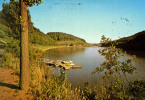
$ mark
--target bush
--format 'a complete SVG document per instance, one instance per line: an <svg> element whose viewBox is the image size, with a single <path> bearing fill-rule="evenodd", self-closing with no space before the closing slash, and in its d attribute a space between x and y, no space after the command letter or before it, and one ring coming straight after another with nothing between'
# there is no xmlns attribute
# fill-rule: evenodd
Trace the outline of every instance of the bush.
<svg viewBox="0 0 145 100"><path fill-rule="evenodd" d="M53 99L62 100L81 100L86 98L82 95L82 94L81 90L76 88L77 89L73 90L71 88L71 84L68 82L67 77L67 76L64 70L62 70L61 75L55 74L56 73L51 74L51 67L47 66L43 63L42 64L38 65L40 64L36 65L36 64L31 66L32 70L32 71L31 75L32 73L31 80L32 80L31 89L32 92L35 97L35 99L50 100L55 100Z"/></svg>
<svg viewBox="0 0 145 100"><path fill-rule="evenodd" d="M101 42L105 43L104 44L110 43L112 44L110 46L105 48L98 51L106 60L98 67L92 72L92 74L99 73L103 73L105 74L101 77L103 78L105 83L91 91L94 91L92 92L88 92L90 96L90 94L95 93L95 99L114 99L114 100L135 99L136 97L136 95L135 94L139 93L139 91L133 91L134 81L133 83L128 81L126 77L126 74L132 74L134 72L135 68L131 62L135 60L134 58L132 59L130 58L123 61L118 60L123 56L122 54L122 50L118 48L115 47L116 43L116 42L111 43L110 41L111 41L110 39L105 37L106 36L102 36L102 38ZM138 86L140 90L143 86L144 85L142 85ZM126 80L125 82L123 78L126 78ZM131 92L128 91L128 87L129 88ZM138 92L136 93L134 92Z"/></svg>

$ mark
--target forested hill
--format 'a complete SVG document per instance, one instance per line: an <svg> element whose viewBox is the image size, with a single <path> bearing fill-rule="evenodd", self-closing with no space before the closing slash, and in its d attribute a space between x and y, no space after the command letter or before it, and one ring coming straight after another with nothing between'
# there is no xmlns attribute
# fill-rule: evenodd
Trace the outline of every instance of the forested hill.
<svg viewBox="0 0 145 100"><path fill-rule="evenodd" d="M126 49L135 50L145 50L145 31L141 31L143 32L139 32L131 36L122 38L117 40L117 42L120 43L116 46L118 47Z"/></svg>
<svg viewBox="0 0 145 100"><path fill-rule="evenodd" d="M140 31L142 32L139 32L133 35L128 37L124 37L117 40L116 39L117 43L116 47L130 50L140 50L144 51L145 49L145 31ZM102 44L102 46L108 46L112 43L107 43L109 44ZM112 42L114 42L113 40Z"/></svg>
<svg viewBox="0 0 145 100"><path fill-rule="evenodd" d="M10 52L11 52L17 56L19 56L20 52L20 22L19 24L20 20L19 14L20 12L19 3L16 1L12 1L14 2L7 3L3 3L2 6L2 11L0 11L0 39L6 41L8 43L7 47L7 51ZM49 36L45 34L35 27L34 27L32 22L31 20L31 16L29 12L29 9L28 12L28 20L29 36L29 44L32 45L30 44L45 45L43 46L48 45L56 45L56 41L54 40Z"/></svg>
<svg viewBox="0 0 145 100"><path fill-rule="evenodd" d="M75 45L78 44L86 44L86 41L85 40L80 38L66 33L60 32L51 32L47 33L47 35L54 39L56 42L57 40L58 45L70 45L71 46L72 44L72 47L75 43Z"/></svg>
<svg viewBox="0 0 145 100"><path fill-rule="evenodd" d="M11 37L18 40L20 39L20 22L19 24L20 20L19 15L20 12L19 3L16 1L8 3L3 3L2 7L3 7L2 11L0 13L0 18L1 22L2 22L0 27L1 31L0 35L2 35L6 37L7 35L7 37ZM28 19L29 35L29 42L32 44L48 45L55 45L55 41L50 37L46 35L38 29L37 28L33 26L33 24L31 20L31 16L28 9ZM7 30L11 30L11 32L7 32Z"/></svg>

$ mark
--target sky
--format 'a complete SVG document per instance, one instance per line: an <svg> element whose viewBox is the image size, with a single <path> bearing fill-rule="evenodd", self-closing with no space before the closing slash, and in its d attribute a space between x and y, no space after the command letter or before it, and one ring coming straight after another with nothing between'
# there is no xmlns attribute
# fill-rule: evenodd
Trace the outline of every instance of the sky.
<svg viewBox="0 0 145 100"><path fill-rule="evenodd" d="M129 36L141 31L145 30L145 0L43 0L43 3L38 6L29 7L32 22L33 22L35 27L40 29L40 30L46 34L46 33L51 32L62 32L66 33L71 34L84 39L89 43L99 43L101 39L101 36L104 35L107 37L112 39L112 40L120 38ZM2 3L7 2L10 0L3 1L5 0L0 0L0 10L2 10Z"/></svg>

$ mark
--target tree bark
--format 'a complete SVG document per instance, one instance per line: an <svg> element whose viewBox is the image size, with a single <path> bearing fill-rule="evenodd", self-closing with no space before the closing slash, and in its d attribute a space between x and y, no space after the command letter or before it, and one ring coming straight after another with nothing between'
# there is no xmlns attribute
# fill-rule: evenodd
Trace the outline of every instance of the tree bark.
<svg viewBox="0 0 145 100"><path fill-rule="evenodd" d="M21 25L21 29L20 31L21 37L21 49L20 64L20 89L24 90L28 90L29 88L29 82L30 84L29 80L30 82L29 77L30 79L29 72L29 57L28 42L28 20L27 9L27 5L24 5L26 4L22 1L24 0L19 0L20 2L21 15L20 13L21 18L20 16L21 20L20 18L21 22L20 21Z"/></svg>

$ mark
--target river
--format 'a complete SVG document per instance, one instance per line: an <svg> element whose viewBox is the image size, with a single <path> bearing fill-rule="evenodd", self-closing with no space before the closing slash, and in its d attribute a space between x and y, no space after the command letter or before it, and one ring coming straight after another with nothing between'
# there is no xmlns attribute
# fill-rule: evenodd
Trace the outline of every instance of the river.
<svg viewBox="0 0 145 100"><path fill-rule="evenodd" d="M103 56L100 55L98 51L99 49L103 49L103 47L67 47L63 48L59 48L51 49L47 50L44 56L44 58L54 59L59 60L72 60L76 65L79 64L83 66L83 68L79 69L72 69L69 71L67 71L68 80L72 83L72 86L83 86L87 81L89 84L89 85L93 86L98 83L104 81L100 78L100 74L96 74L94 75L90 74L94 71L95 68L100 66L101 62L102 64L104 60L105 60ZM136 70L134 74L130 75L128 75L128 79L131 80L141 79L145 79L145 57L142 55L145 55L145 53L143 52L141 53L136 51L135 53L137 56L137 60L139 60L139 62L138 63L134 63L134 66L136 66ZM126 57L120 58L124 60L124 58L129 58L133 57L133 52L128 52L125 56ZM52 71L60 74L59 69L57 71L56 69Z"/></svg>

